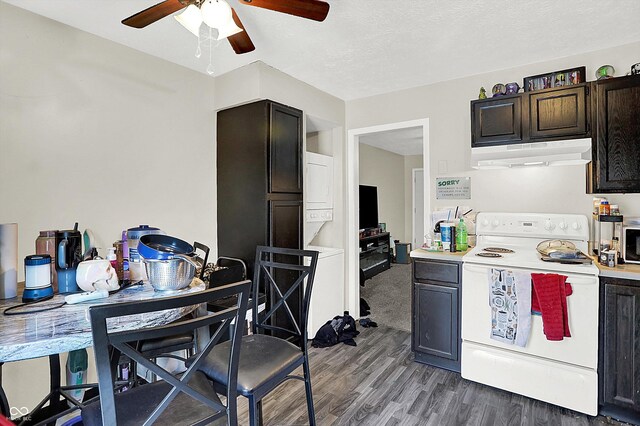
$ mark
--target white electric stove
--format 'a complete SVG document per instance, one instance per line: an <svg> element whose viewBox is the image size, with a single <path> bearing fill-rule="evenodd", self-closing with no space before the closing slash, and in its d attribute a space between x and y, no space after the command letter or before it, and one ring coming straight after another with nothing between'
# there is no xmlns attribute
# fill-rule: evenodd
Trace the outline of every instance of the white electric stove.
<svg viewBox="0 0 640 426"><path fill-rule="evenodd" d="M544 240L558 239L572 241L583 253L587 253L589 237L589 224L586 215L572 215L523 213L478 213L476 220L477 246L463 257L462 296L462 376L467 379L496 387L592 415L597 415L598 293L598 268L592 264L567 264L543 261L535 247ZM572 336L559 341L550 341L544 336L541 316L532 315L530 335L525 346L521 347L491 339L492 314L490 303L489 278L491 269L507 270L528 273L554 273L567 276L574 293L567 297L569 328Z"/></svg>

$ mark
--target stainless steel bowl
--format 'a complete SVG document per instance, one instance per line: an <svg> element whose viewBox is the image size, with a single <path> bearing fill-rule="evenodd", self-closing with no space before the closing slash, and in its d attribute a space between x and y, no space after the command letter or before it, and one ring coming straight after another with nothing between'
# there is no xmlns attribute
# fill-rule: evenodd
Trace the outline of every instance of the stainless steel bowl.
<svg viewBox="0 0 640 426"><path fill-rule="evenodd" d="M187 256L175 254L172 259L164 260L144 259L145 267L149 281L153 288L157 291L178 290L187 287L192 281L198 266L194 261Z"/></svg>

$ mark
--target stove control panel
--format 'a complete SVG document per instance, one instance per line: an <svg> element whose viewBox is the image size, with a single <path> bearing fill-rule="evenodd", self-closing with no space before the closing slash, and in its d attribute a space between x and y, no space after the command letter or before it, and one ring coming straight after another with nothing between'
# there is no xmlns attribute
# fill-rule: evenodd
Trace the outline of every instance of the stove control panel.
<svg viewBox="0 0 640 426"><path fill-rule="evenodd" d="M482 212L477 215L476 222L476 234L479 236L483 235L537 237L549 239L567 239L589 241L589 230L588 219L585 215L561 214L521 213L486 213Z"/></svg>

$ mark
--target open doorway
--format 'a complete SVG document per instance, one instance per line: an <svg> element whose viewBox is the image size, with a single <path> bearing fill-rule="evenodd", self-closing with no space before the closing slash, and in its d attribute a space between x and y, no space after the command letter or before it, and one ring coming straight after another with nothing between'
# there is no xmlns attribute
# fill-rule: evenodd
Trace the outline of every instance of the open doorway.
<svg viewBox="0 0 640 426"><path fill-rule="evenodd" d="M359 193L360 185L379 186L379 222L385 224L392 247L395 239L399 244L394 248L396 256L402 253L408 255L408 246L420 245L423 239L415 237L416 227L413 216L416 210L429 211L430 189L428 182L429 159L428 118L404 122L352 130L348 132L346 165L347 179L346 195L347 225L347 304L350 311L358 315L360 311L360 289L361 270L360 265L362 245L359 220L360 206ZM396 282L406 290L406 298L410 301L410 274L409 264L404 264L404 275L399 268L385 278ZM414 169L422 169L422 186L424 190L421 209L414 209L413 185ZM420 141L418 151L411 152L411 161L405 161L401 152L407 145L416 144L416 140ZM410 305L401 309L406 316L404 328L408 329L408 323L410 316ZM385 270L376 274L380 281L384 281ZM393 190L390 186L391 181L396 181L396 185L403 188ZM380 231L373 230L364 234L365 238ZM379 163L371 166L371 156ZM425 219L422 213L422 223L424 229ZM381 175L376 183L376 175ZM387 154L388 162L383 159ZM376 319L372 311L372 320ZM386 149L392 153L385 154Z"/></svg>

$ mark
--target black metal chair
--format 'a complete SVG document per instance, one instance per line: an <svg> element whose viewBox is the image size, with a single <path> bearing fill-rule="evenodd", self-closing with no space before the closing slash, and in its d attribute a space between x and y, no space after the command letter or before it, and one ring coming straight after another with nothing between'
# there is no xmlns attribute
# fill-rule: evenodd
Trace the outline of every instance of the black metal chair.
<svg viewBox="0 0 640 426"><path fill-rule="evenodd" d="M93 306L89 308L99 383L100 400L84 406L81 412L84 425L169 425L223 423L237 425L236 386L226 388L226 405L223 405L212 384L198 369L233 321L238 322L245 318L250 287L249 280L199 292L137 302ZM191 332L203 327L207 329L214 323L220 323L203 349L190 359L190 367L178 377L157 365L136 349L138 341ZM123 317L208 303L228 296L237 296L237 304L224 310L194 318L187 316L181 321L159 326L127 331L107 330L107 323L114 324ZM114 393L114 367L112 349L120 352L151 371L162 380L132 388L124 392ZM236 384L241 337L240 332L235 332L226 348L227 381Z"/></svg>
<svg viewBox="0 0 640 426"><path fill-rule="evenodd" d="M257 246L253 283L253 294L257 295L263 286L270 299L267 309L263 313L258 313L258 298L254 296L252 306L252 335L243 336L238 373L237 392L249 399L250 425L262 424L262 399L285 380L293 378L304 381L305 385L309 422L315 426L315 419L307 347L307 322L310 301L318 255L317 251L278 248ZM216 346L198 368L217 384L227 388L235 385L228 381L228 342ZM303 376L291 375L300 365L303 369ZM283 335L290 336L291 341L274 335ZM301 316L298 320L291 309L299 312ZM308 266L303 263L305 258L309 259ZM301 291L303 297L297 300ZM272 335L258 333L270 332Z"/></svg>

